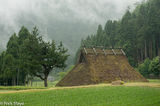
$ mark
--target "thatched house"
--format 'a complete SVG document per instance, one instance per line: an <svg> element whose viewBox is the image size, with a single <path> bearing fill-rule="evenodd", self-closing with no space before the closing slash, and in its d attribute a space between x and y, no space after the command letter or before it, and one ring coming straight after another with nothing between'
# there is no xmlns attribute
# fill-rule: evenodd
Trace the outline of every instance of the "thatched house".
<svg viewBox="0 0 160 106"><path fill-rule="evenodd" d="M87 48L83 48L80 52L78 61L74 68L59 82L58 82L56 86L72 86L85 85L103 83L109 83L113 81L120 80L125 81L129 81L133 82L134 81L147 81L139 72L135 71L133 67L129 64L127 59L125 55L125 52L121 49L113 49Z"/></svg>

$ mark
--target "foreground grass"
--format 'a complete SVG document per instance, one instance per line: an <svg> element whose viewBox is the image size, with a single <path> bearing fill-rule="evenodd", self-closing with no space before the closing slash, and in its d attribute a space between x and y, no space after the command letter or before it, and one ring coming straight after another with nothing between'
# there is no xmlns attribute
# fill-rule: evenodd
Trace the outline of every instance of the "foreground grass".
<svg viewBox="0 0 160 106"><path fill-rule="evenodd" d="M3 90L21 90L34 89L47 89L44 87L35 87L21 86L0 86L0 92Z"/></svg>
<svg viewBox="0 0 160 106"><path fill-rule="evenodd" d="M153 106L158 106L160 103L160 88L144 87L135 87L117 86L94 86L96 87L82 88L62 89L43 91L32 92L18 93L4 94L0 94L0 101L3 102L3 101L8 102L24 102L24 105L31 106L55 106L53 105L60 106L103 106L110 105L120 106L118 105L125 106L127 105L132 106L130 105L139 106L144 106L148 105Z"/></svg>

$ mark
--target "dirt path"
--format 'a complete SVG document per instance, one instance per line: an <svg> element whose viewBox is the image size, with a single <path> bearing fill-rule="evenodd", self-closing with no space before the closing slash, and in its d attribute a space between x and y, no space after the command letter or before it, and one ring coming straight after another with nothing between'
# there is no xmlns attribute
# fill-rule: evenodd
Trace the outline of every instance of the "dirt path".
<svg viewBox="0 0 160 106"><path fill-rule="evenodd" d="M56 87L45 89L36 89L22 90L13 91L9 91L1 92L0 90L0 94L16 93L20 93L31 92L38 92L43 91L56 90L67 89L82 88L96 87L111 86L119 86L119 85L104 84L97 84L99 85L94 85L80 86L65 87ZM126 83L123 85L120 86L132 86L145 87L156 87L160 88L160 83L143 83L140 82L136 83Z"/></svg>

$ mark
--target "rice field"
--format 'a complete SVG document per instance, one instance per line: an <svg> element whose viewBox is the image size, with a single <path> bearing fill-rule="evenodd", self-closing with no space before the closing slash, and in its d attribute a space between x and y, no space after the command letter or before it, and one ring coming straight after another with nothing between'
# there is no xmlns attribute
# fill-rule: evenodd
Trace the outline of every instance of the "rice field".
<svg viewBox="0 0 160 106"><path fill-rule="evenodd" d="M30 106L160 106L160 80L151 80L151 82L149 83L126 83L125 85L121 86L113 86L109 84L90 85L88 86L68 87L52 87L44 89L35 89L26 91L19 90L23 92L10 92L10 93L5 90L2 90L7 93L0 93L0 106L2 105L3 106L8 103L13 105Z"/></svg>
<svg viewBox="0 0 160 106"><path fill-rule="evenodd" d="M13 102L23 103L27 106L108 106L106 105L113 106L120 106L118 105L125 106L149 106L147 105L154 106L159 106L160 104L160 88L144 87L136 87L116 86L101 86L99 87L97 86L95 87L81 88L65 89L49 90L45 91L17 93L1 94L0 95L0 101L2 102L15 103Z"/></svg>

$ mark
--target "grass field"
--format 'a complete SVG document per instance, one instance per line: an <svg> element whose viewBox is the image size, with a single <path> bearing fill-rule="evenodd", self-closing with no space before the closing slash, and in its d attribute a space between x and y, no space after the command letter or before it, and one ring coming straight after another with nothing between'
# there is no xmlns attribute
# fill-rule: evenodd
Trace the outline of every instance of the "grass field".
<svg viewBox="0 0 160 106"><path fill-rule="evenodd" d="M148 79L150 83L160 83L160 79Z"/></svg>
<svg viewBox="0 0 160 106"><path fill-rule="evenodd" d="M122 106L128 105L126 106L149 106L147 105L154 106L159 106L160 104L160 88L144 87L136 87L116 86L110 86L106 87L106 86L99 87L95 86L97 87L81 88L66 89L54 90L43 91L33 92L16 93L6 94L0 94L0 101L11 102L17 102L24 103L24 105L31 106L55 106L53 105L60 106L104 106L109 105L109 106L113 105L117 106L121 105Z"/></svg>
<svg viewBox="0 0 160 106"><path fill-rule="evenodd" d="M58 81L52 82L48 82L48 87L46 88L44 86L44 82L43 81L39 81L37 82L33 82L32 87L31 85L27 86L0 86L0 92L1 92L9 90L21 90L34 89L45 89L53 87L54 87L57 82ZM2 90L3 90L4 91L2 91Z"/></svg>
<svg viewBox="0 0 160 106"><path fill-rule="evenodd" d="M123 86L112 86L108 84L93 85L89 86L69 87L50 87L46 89L40 88L42 89L36 90L36 86L35 88L34 86L35 90L21 91L21 90L17 92L11 91L11 93L7 92L7 90L0 90L4 92L5 93L0 93L0 106L5 102L6 103L12 103L16 102L24 104L24 106L160 106L160 80L150 80L149 79L150 83L127 83ZM15 89L11 89L9 90L13 90Z"/></svg>

